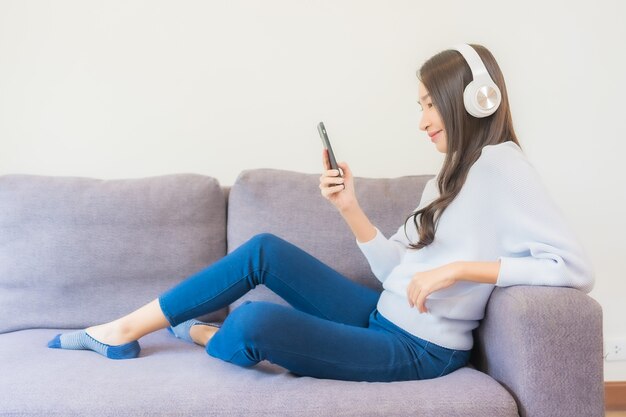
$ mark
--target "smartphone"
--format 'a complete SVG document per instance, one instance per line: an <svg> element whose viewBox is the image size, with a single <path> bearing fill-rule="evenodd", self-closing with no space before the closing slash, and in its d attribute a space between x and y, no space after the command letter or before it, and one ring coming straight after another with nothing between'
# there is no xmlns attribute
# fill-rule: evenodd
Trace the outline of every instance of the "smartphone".
<svg viewBox="0 0 626 417"><path fill-rule="evenodd" d="M341 177L341 172L340 171L331 145L323 122L319 122L318 127L317 125L318 131L320 136L324 147L328 152L329 160L331 169L337 169L340 173L338 176Z"/></svg>

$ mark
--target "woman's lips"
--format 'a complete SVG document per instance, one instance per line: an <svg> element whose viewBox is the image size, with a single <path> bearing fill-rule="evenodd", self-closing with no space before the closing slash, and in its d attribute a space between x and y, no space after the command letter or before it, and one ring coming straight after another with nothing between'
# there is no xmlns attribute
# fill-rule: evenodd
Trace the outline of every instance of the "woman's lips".
<svg viewBox="0 0 626 417"><path fill-rule="evenodd" d="M428 134L433 142L434 142L438 139L439 135L442 131L443 130L439 130L439 131L428 132Z"/></svg>

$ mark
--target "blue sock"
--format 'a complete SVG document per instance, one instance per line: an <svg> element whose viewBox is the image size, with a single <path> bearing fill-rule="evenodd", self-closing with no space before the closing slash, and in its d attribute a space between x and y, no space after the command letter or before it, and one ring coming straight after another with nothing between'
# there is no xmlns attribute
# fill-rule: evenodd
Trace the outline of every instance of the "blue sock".
<svg viewBox="0 0 626 417"><path fill-rule="evenodd" d="M140 344L136 341L120 345L113 346L102 343L87 334L85 330L58 335L47 344L49 348L84 350L91 350L111 359L129 359L137 357L140 351Z"/></svg>
<svg viewBox="0 0 626 417"><path fill-rule="evenodd" d="M194 342L190 335L190 330L192 326L197 325L203 325L215 327L219 328L221 324L215 323L206 323L195 319L191 319L173 327L169 327L168 331L178 338L185 340L189 342L194 343Z"/></svg>

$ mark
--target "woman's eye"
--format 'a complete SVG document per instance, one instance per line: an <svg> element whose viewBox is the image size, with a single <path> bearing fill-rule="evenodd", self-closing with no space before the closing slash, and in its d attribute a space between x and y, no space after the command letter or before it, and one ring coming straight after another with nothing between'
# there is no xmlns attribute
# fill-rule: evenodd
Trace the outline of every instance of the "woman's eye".
<svg viewBox="0 0 626 417"><path fill-rule="evenodd" d="M433 104L432 103L428 103L426 104L427 108L432 108L433 106Z"/></svg>

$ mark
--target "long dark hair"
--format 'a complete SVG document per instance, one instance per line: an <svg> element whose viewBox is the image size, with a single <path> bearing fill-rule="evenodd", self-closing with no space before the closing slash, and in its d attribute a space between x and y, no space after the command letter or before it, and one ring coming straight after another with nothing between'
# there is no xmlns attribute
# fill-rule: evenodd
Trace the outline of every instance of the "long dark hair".
<svg viewBox="0 0 626 417"><path fill-rule="evenodd" d="M513 126L504 78L500 69L491 52L481 45L470 45L477 51L493 80L500 89L502 101L499 107L493 115L483 118L475 118L465 111L463 100L463 91L472 79L471 70L462 55L457 50L447 50L439 53L425 62L416 74L428 91L434 106L441 116L447 138L447 151L444 162L438 177L439 197L423 208L412 213L405 224L412 218L419 235L419 242L409 244L413 249L420 249L433 242L438 221L445 210L456 197L464 184L469 170L479 157L484 146L511 141L519 145Z"/></svg>

